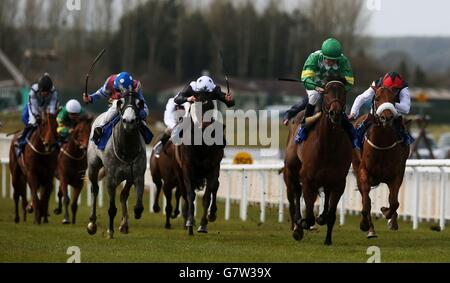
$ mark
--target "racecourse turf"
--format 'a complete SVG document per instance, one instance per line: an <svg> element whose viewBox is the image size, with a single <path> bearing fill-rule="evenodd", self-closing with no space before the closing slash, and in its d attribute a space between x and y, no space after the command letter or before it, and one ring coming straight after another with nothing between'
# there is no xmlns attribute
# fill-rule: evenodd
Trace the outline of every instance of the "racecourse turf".
<svg viewBox="0 0 450 283"><path fill-rule="evenodd" d="M81 251L81 262L282 262L366 262L370 256L366 254L369 246L379 246L381 253L381 262L450 262L450 227L442 232L431 231L430 226L434 223L422 222L418 230L413 232L411 222L399 222L400 230L394 232L387 229L386 220L380 218L374 222L378 234L378 238L368 240L359 229L359 216L347 216L345 226L335 225L335 229L332 246L323 245L326 227L321 227L316 231L306 232L303 241L296 241L292 238L288 219L283 223L277 223L278 207L267 207L267 221L259 224L259 207L255 205L250 207L248 220L244 222L239 219L239 205L232 204L231 221L224 221L224 205L220 201L217 221L209 224L209 233L189 236L183 228L181 217L172 221L172 230L163 228L165 219L163 214L148 213L148 193L145 197L146 210L140 220L131 219L129 234L121 234L117 229L121 216L120 205L115 223L116 231L114 240L104 238L108 222L107 207L103 207L98 210L98 233L93 236L88 235L86 228L88 221L89 211L83 194L83 202L79 209L77 225L61 225L62 216L50 215L49 224L33 225L33 215L29 215L26 223L14 224L13 201L8 198L0 198L0 262L66 262L69 257L66 253L69 247L78 246ZM52 194L51 211L56 206ZM197 224L201 215L196 215ZM129 202L131 209L133 204L131 198ZM129 216L133 216L132 208Z"/></svg>

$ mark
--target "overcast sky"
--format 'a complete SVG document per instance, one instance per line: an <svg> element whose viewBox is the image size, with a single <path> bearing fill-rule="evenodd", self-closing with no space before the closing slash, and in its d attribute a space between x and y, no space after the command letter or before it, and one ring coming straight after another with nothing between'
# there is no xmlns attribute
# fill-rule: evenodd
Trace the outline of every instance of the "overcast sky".
<svg viewBox="0 0 450 283"><path fill-rule="evenodd" d="M367 12L371 14L371 19L364 34L378 36L450 36L450 0L359 0L365 2L364 6ZM284 0L285 10L306 1L304 0ZM263 5L270 0L255 0ZM379 10L375 9L371 10L369 7L379 8Z"/></svg>
<svg viewBox="0 0 450 283"><path fill-rule="evenodd" d="M366 33L370 35L383 36L450 36L450 1L446 0L379 0L381 6L379 11L374 10L370 12L372 16L369 24ZM361 0L364 1L374 2L378 0Z"/></svg>

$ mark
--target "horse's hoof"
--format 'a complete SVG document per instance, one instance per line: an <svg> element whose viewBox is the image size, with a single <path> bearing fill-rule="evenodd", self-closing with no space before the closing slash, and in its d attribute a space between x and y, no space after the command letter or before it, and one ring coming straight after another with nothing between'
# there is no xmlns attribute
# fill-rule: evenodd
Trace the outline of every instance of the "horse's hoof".
<svg viewBox="0 0 450 283"><path fill-rule="evenodd" d="M60 215L62 212L62 210L58 208L54 209L54 214L56 215Z"/></svg>
<svg viewBox="0 0 450 283"><path fill-rule="evenodd" d="M135 219L140 219L142 215L142 213L144 210L144 208L142 207L135 207L134 211L135 215Z"/></svg>
<svg viewBox="0 0 450 283"><path fill-rule="evenodd" d="M15 217L15 218L14 222L17 223L21 222L20 221L20 218L19 217Z"/></svg>
<svg viewBox="0 0 450 283"><path fill-rule="evenodd" d="M205 226L199 226L198 230L196 230L200 233L208 233L208 228Z"/></svg>
<svg viewBox="0 0 450 283"><path fill-rule="evenodd" d="M95 235L97 231L97 227L96 223L90 222L87 227L87 231L89 235Z"/></svg>
<svg viewBox="0 0 450 283"><path fill-rule="evenodd" d="M216 215L209 214L208 217L208 221L211 222L215 222L217 218Z"/></svg>
<svg viewBox="0 0 450 283"><path fill-rule="evenodd" d="M301 219L301 225L302 229L309 230L311 226L309 225L308 225L307 221L303 219L302 221Z"/></svg>
<svg viewBox="0 0 450 283"><path fill-rule="evenodd" d="M107 239L113 239L114 231L109 229L107 231Z"/></svg>
<svg viewBox="0 0 450 283"><path fill-rule="evenodd" d="M34 212L34 210L32 206L31 205L27 205L26 208L27 213L31 213L30 214Z"/></svg>
<svg viewBox="0 0 450 283"><path fill-rule="evenodd" d="M393 231L397 231L398 229L398 224L395 220L395 223L391 218L388 222L389 229Z"/></svg>
<svg viewBox="0 0 450 283"><path fill-rule="evenodd" d="M171 229L171 224L165 224L165 229Z"/></svg>
<svg viewBox="0 0 450 283"><path fill-rule="evenodd" d="M370 227L370 226L367 221L361 221L360 226L360 230L364 232L365 232L369 231Z"/></svg>
<svg viewBox="0 0 450 283"><path fill-rule="evenodd" d="M316 218L316 220L317 224L322 226L326 224L326 217L322 215L320 215L320 216Z"/></svg>
<svg viewBox="0 0 450 283"><path fill-rule="evenodd" d="M172 219L176 219L180 213L180 211L175 211L171 217Z"/></svg>
<svg viewBox="0 0 450 283"><path fill-rule="evenodd" d="M48 224L48 222L49 224L48 219L45 218L43 222L44 224Z"/></svg>
<svg viewBox="0 0 450 283"><path fill-rule="evenodd" d="M369 231L367 234L367 238L369 239L373 238L377 238L377 236L375 232L376 231Z"/></svg>
<svg viewBox="0 0 450 283"><path fill-rule="evenodd" d="M155 213L159 213L161 210L159 206L160 205L154 205L153 208L153 212Z"/></svg>
<svg viewBox="0 0 450 283"><path fill-rule="evenodd" d="M128 225L120 225L119 227L119 231L124 234L128 234Z"/></svg>
<svg viewBox="0 0 450 283"><path fill-rule="evenodd" d="M382 213L385 217L387 219L390 219L389 212L389 208L385 207L381 207L381 209L380 209ZM389 215L389 218L388 217Z"/></svg>
<svg viewBox="0 0 450 283"><path fill-rule="evenodd" d="M303 239L304 233L302 228L297 226L297 227L294 228L293 233L293 235L292 233L294 239L298 241Z"/></svg>
<svg viewBox="0 0 450 283"><path fill-rule="evenodd" d="M324 244L328 246L332 245L332 243L331 239L326 239L324 243Z"/></svg>
<svg viewBox="0 0 450 283"><path fill-rule="evenodd" d="M193 226L188 226L188 233L190 236L194 235L193 230Z"/></svg>
<svg viewBox="0 0 450 283"><path fill-rule="evenodd" d="M62 224L71 224L71 222L67 219L63 219L62 222Z"/></svg>

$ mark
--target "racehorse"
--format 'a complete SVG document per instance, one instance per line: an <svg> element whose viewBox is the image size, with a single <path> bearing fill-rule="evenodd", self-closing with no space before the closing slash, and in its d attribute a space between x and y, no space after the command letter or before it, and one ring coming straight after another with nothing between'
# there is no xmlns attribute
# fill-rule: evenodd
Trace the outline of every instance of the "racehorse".
<svg viewBox="0 0 450 283"><path fill-rule="evenodd" d="M186 225L189 235L193 235L193 226L195 225L194 208L194 203L196 195L196 190L204 186L206 181L205 191L203 198L203 212L198 232L203 233L208 233L207 225L208 221L213 223L216 219L217 206L216 205L216 197L219 186L220 164L224 154L224 146L215 143L207 145L203 139L200 145L182 143L176 146L175 154L179 168L179 175L182 182L182 189L183 195L186 195L187 205L187 216ZM191 140L194 141L194 133L196 129L203 134L214 121L205 121L204 117L205 113L214 109L214 101L206 94L201 94L198 95L197 102L191 105L189 112L190 133L183 133L183 135L191 134ZM208 215L208 209L211 204L211 207ZM197 110L201 105L201 111Z"/></svg>
<svg viewBox="0 0 450 283"><path fill-rule="evenodd" d="M128 233L128 220L127 201L132 184L136 187L137 197L136 204L134 208L134 214L136 219L141 219L143 209L144 176L146 168L146 156L145 143L139 129L140 125L139 112L144 107L144 103L140 101L137 94L133 92L128 92L122 99L114 101L119 113L119 120L112 130L112 134L106 145L104 151L98 149L94 142L90 140L88 147L87 157L88 161L88 177L91 183L91 189L93 196L93 202L92 211L87 229L89 235L93 235L97 232L96 218L96 205L99 188L98 183L98 177L100 169L104 166L109 199L109 207L108 211L109 219L109 228L106 236L112 240L114 232L114 220L117 210L115 203L116 189L121 182L126 181L125 185L120 195L120 201L122 205L123 217L118 230L123 233ZM93 130L98 125L105 114L103 112L94 122L92 128ZM94 132L91 131L91 138Z"/></svg>
<svg viewBox="0 0 450 283"><path fill-rule="evenodd" d="M159 212L160 208L158 202L160 192L162 187L166 200L166 205L165 209L166 215L166 220L165 229L171 229L170 218L176 218L179 214L179 204L181 195L180 180L178 180L177 166L175 156L175 145L170 141L168 141L162 150L159 158L156 158L155 153L152 152L149 162L152 179L157 189L153 208L154 212ZM173 188L176 188L175 194L176 198L176 203L174 212L172 216L173 207L172 206L172 192Z"/></svg>
<svg viewBox="0 0 450 283"><path fill-rule="evenodd" d="M296 240L303 239L303 229L308 229L315 224L314 211L314 205L320 187L324 188L325 197L324 212L316 219L319 225L327 224L327 233L325 241L326 245L332 245L332 232L336 217L336 210L339 200L345 189L346 179L351 162L352 146L349 138L341 123L342 118L345 113L346 94L343 81L333 81L326 83L323 101L322 112L312 117L313 122L308 137L302 144L295 146L288 144L284 173L285 181L287 180L288 195L290 203L290 212L294 219L293 224L293 235ZM306 218L301 220L300 199L302 192L304 197L306 208ZM301 119L297 117L291 130L299 128ZM289 135L292 139L293 132ZM298 157L295 158L294 151Z"/></svg>
<svg viewBox="0 0 450 283"><path fill-rule="evenodd" d="M362 217L360 225L360 229L367 233L368 238L376 237L376 235L371 218L371 200L369 195L371 187L379 185L381 183L386 183L389 188L389 208L382 207L381 210L386 219L389 219L389 226L391 230L398 230L397 217L397 210L399 206L398 197L399 190L402 184L407 160L410 151L409 147L402 144L403 140L398 138L395 128L395 123L402 123L402 119L396 119L399 115L395 107L395 95L389 88L383 87L377 90L372 106L372 113L369 118L373 121L371 126L367 132L360 156L354 153L352 162L355 174L356 172L358 188L362 197ZM367 114L359 119L356 124L367 118Z"/></svg>
<svg viewBox="0 0 450 283"><path fill-rule="evenodd" d="M26 219L27 201L26 190L27 182L30 188L32 197L32 207L27 207L30 213L34 208L35 216L34 224L40 224L43 217L44 223L48 223L48 209L50 197L53 187L53 179L57 164L57 160L59 151L57 144L57 129L56 116L52 114L48 114L44 112L41 116L42 118L38 121L38 125L29 138L20 157L18 157L15 151L15 144L20 134L15 135L11 143L9 155L10 160L9 164L14 191L15 211L15 223L19 222L18 205L19 198L22 197L22 204L24 211L24 222ZM40 196L37 195L42 186Z"/></svg>
<svg viewBox="0 0 450 283"><path fill-rule="evenodd" d="M63 224L67 224L71 223L75 224L76 220L76 214L78 206L78 198L84 184L84 178L87 165L87 159L86 155L93 117L89 116L82 116L76 124L68 138L68 141L61 147L58 159L58 177L60 181L60 185L58 195L58 206L54 211L55 214L61 214L62 210L62 199L64 202L64 218L62 222ZM70 201L68 190L69 185L73 188L72 205L71 204L72 216L72 221L69 220L68 206Z"/></svg>

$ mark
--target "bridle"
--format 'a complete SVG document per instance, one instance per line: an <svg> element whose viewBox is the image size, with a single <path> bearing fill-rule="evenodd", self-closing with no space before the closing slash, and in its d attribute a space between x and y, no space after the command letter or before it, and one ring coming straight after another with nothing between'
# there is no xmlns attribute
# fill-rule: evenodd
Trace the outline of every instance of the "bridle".
<svg viewBox="0 0 450 283"><path fill-rule="evenodd" d="M336 123L332 117L330 107L331 109L332 104L336 103L339 104L339 105L342 110L341 112L345 112L346 104L344 103L337 97L326 103L327 104L323 103L322 110L326 115L329 120L334 124ZM325 87L325 93L328 93L329 88L333 85L331 84L337 84L342 87L344 87L344 83L340 81L333 80L333 81L328 82Z"/></svg>

